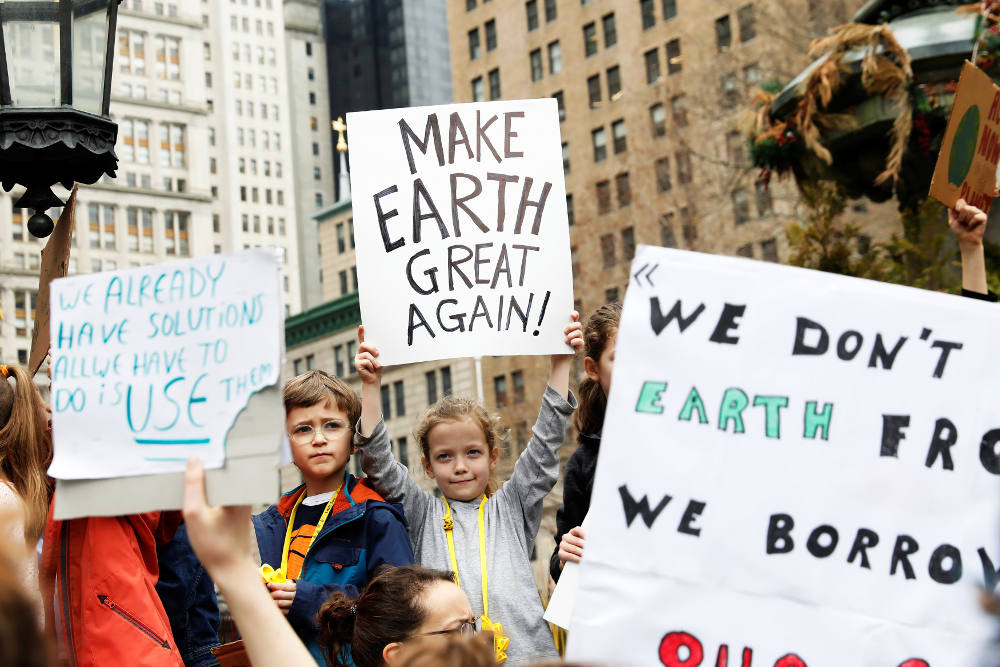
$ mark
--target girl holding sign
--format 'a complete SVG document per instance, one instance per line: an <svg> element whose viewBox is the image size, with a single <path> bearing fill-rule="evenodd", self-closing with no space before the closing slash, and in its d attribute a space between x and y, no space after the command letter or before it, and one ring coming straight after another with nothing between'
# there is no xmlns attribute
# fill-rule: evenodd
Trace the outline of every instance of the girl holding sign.
<svg viewBox="0 0 1000 667"><path fill-rule="evenodd" d="M491 477L498 456L501 434L497 421L476 401L448 396L427 410L414 432L422 448L425 473L436 482L443 496L439 499L419 487L402 464L394 460L380 409L381 367L376 346L365 342L361 326L355 365L362 380L362 416L354 439L362 452L362 466L373 486L390 502L403 503L416 559L424 567L450 570L468 597L474 612L482 608L481 629L493 631L498 662L524 663L539 657L556 657L552 634L542 617L543 611L530 566L530 553L541 521L542 501L559 477L558 449L562 445L566 420L577 404L569 388L569 375L573 354L552 355L548 384L531 440L515 464L511 478L496 492ZM566 342L575 352L584 347L577 312L565 330Z"/></svg>

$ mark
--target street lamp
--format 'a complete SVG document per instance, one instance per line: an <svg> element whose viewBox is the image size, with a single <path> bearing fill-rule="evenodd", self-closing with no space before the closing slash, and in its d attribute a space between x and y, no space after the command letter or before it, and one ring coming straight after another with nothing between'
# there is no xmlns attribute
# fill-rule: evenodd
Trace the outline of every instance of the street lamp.
<svg viewBox="0 0 1000 667"><path fill-rule="evenodd" d="M35 210L27 224L30 234L40 238L50 235L54 224L44 210L64 204L50 189L57 182L70 189L74 182L94 183L106 173L113 177L118 164L114 151L118 126L108 117L119 0L0 0L0 183L6 192L19 183L27 189L14 206Z"/></svg>

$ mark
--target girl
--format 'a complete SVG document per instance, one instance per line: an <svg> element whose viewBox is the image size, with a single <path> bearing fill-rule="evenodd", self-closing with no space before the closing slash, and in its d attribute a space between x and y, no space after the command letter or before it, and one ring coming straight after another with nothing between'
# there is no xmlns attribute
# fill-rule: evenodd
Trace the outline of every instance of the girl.
<svg viewBox="0 0 1000 667"><path fill-rule="evenodd" d="M18 547L19 561L18 576L22 585L39 606L35 612L40 620L41 614L37 569L36 545L43 532L47 512L49 488L45 471L51 448L47 412L40 395L27 370L19 366L0 366L0 508L8 507L18 514L22 520L13 522L5 537Z"/></svg>
<svg viewBox="0 0 1000 667"><path fill-rule="evenodd" d="M407 654L445 637L468 634L474 620L468 600L447 574L413 566L382 571L371 580L356 600L350 600L341 593L335 594L319 613L320 642L333 665L343 665L350 657L358 667L390 667L404 663ZM185 477L184 515L192 547L224 595L234 619L242 632L248 657L256 667L315 667L315 662L260 582L259 570L251 559L246 529L250 516L250 506L212 507L206 505L203 468L197 459L190 459ZM343 649L348 641L351 645L350 654Z"/></svg>
<svg viewBox="0 0 1000 667"><path fill-rule="evenodd" d="M530 443L517 461L509 481L493 494L489 480L499 453L501 434L497 422L476 401L448 397L426 411L415 433L423 454L422 462L427 475L436 482L442 495L440 499L420 488L403 465L394 460L380 410L380 370L377 347L364 341L363 328L359 328L359 349L354 363L362 381L362 417L354 440L362 452L362 466L373 486L390 502L402 502L410 529L410 537L418 564L452 571L475 611L482 610L482 629L494 631L498 661L525 662L535 658L556 655L552 634L542 617L543 611L530 566L530 556L541 519L543 499L555 483L559 472L558 450L563 440L566 420L577 404L568 387L572 354L552 355L548 384ZM584 346L575 311L565 331L567 345L575 351Z"/></svg>
<svg viewBox="0 0 1000 667"><path fill-rule="evenodd" d="M581 524L589 509L594 478L613 366L621 308L619 303L609 303L597 309L589 318L583 332L586 354L583 365L587 376L580 384L580 409L574 417L579 446L568 461L564 478L563 503L556 515L557 531L555 539L557 546L550 559L550 575L557 582L565 561L579 562L582 555L585 536Z"/></svg>

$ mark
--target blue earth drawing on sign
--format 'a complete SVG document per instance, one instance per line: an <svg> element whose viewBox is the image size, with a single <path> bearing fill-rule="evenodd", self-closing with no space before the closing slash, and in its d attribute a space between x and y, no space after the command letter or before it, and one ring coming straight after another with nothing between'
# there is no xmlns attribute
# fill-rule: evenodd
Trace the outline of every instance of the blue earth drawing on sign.
<svg viewBox="0 0 1000 667"><path fill-rule="evenodd" d="M948 182L956 186L960 186L966 178L973 160L980 126L980 114L977 106L973 105L967 109L957 128L952 144L950 155L948 173Z"/></svg>

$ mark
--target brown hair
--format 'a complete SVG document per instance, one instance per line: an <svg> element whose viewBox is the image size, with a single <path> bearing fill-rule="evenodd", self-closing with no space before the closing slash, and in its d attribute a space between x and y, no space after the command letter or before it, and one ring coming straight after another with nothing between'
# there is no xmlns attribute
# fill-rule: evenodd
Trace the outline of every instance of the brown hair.
<svg viewBox="0 0 1000 667"><path fill-rule="evenodd" d="M51 439L44 404L29 372L21 366L6 366L7 375L15 380L13 388L7 378L0 376L0 473L9 481L25 505L25 538L31 544L36 543L43 531L48 507L49 485L45 470L51 453Z"/></svg>
<svg viewBox="0 0 1000 667"><path fill-rule="evenodd" d="M401 667L496 667L493 632L481 632L471 636L446 635L448 641L431 644L416 644L407 648L401 656Z"/></svg>
<svg viewBox="0 0 1000 667"><path fill-rule="evenodd" d="M354 428L360 418L361 412L361 402L356 392L347 385L344 381L321 370L311 370L290 379L284 385L284 402L286 413L296 407L307 407L323 402L332 401L347 414L350 428Z"/></svg>
<svg viewBox="0 0 1000 667"><path fill-rule="evenodd" d="M328 664L334 667L348 667L352 662L358 667L381 667L383 663L383 650L389 643L406 641L420 626L428 613L422 602L422 594L437 581L454 582L449 573L413 565L395 568L384 566L370 581L356 600L352 600L341 592L334 593L319 611L317 619L321 646L326 654Z"/></svg>
<svg viewBox="0 0 1000 667"><path fill-rule="evenodd" d="M489 455L494 456L493 451L504 444L505 434L499 417L490 415L487 411L477 400L451 395L440 400L425 411L418 422L413 434L419 444L425 461L430 462L429 435L434 426L444 423L454 423L467 417L479 426L484 433ZM486 496L490 496L496 491L496 482L491 475L486 491Z"/></svg>
<svg viewBox="0 0 1000 667"><path fill-rule="evenodd" d="M586 357L598 363L609 340L618 330L622 308L619 303L613 302L601 306L589 316L583 331ZM574 416L574 424L580 435L596 435L602 430L607 402L607 398L599 382L586 377L579 384L579 407Z"/></svg>

